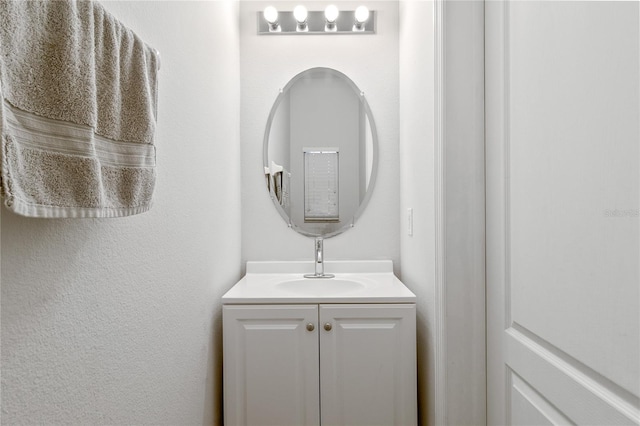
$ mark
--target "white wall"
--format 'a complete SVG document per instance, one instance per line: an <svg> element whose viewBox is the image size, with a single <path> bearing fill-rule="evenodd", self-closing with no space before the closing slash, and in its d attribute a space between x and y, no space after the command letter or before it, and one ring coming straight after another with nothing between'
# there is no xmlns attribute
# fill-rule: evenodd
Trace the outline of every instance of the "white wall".
<svg viewBox="0 0 640 426"><path fill-rule="evenodd" d="M435 69L434 54L434 4L430 1L400 1L400 36L399 43L400 65L400 176L401 198L400 202L401 280L418 296L417 318L419 418L422 425L435 425L435 265L435 196L435 148L434 98L436 94L434 89ZM406 212L408 208L413 208L413 236L408 236Z"/></svg>
<svg viewBox="0 0 640 426"><path fill-rule="evenodd" d="M147 213L129 218L94 220L37 220L18 217L1 208L1 261L2 420L3 424L212 424L220 418L221 312L219 298L240 276L239 92L237 4L231 1L210 2L105 2L106 8L161 52L157 141L158 176L154 207Z"/></svg>
<svg viewBox="0 0 640 426"><path fill-rule="evenodd" d="M391 259L399 271L400 250L398 205L399 201L398 115L398 2L376 1L365 2L337 1L338 8L354 10L361 3L378 12L378 33L374 35L342 36L257 36L256 31L256 13L265 7L265 2L241 1L240 8L241 106L242 182L242 260L313 260L313 241L289 229L272 204L264 185L262 157L264 132L269 112L280 90L295 75L306 69L319 66L333 68L346 74L364 91L372 111L377 128L380 147L378 178L373 194L367 208L353 229L324 242L326 259ZM280 10L292 10L298 3L278 1L271 3ZM326 2L304 2L309 10L321 10L326 6Z"/></svg>

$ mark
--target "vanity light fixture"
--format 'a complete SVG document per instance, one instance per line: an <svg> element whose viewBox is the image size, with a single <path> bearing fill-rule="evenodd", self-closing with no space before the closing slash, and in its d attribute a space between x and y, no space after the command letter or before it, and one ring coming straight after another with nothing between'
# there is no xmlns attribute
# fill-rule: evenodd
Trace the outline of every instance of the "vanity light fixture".
<svg viewBox="0 0 640 426"><path fill-rule="evenodd" d="M304 5L298 5L291 11L278 11L274 6L268 6L263 11L257 12L258 35L368 35L376 33L376 19L375 11L370 10L365 6L361 6L354 10L339 10L335 4L330 4L323 10L308 10Z"/></svg>
<svg viewBox="0 0 640 426"><path fill-rule="evenodd" d="M308 32L308 23L307 25L308 12L305 6L299 5L294 8L293 14L297 24L296 29L297 32Z"/></svg>
<svg viewBox="0 0 640 426"><path fill-rule="evenodd" d="M334 5L330 5L325 8L324 13L326 22L325 25L325 32L336 32L337 28L336 21L339 15L339 9Z"/></svg>
<svg viewBox="0 0 640 426"><path fill-rule="evenodd" d="M360 6L355 10L354 14L355 20L352 31L361 32L365 30L365 25L369 17L369 9L365 6Z"/></svg>
<svg viewBox="0 0 640 426"><path fill-rule="evenodd" d="M281 32L281 28L278 21L278 12L276 8L272 6L267 6L263 12L264 19L268 22L269 32Z"/></svg>

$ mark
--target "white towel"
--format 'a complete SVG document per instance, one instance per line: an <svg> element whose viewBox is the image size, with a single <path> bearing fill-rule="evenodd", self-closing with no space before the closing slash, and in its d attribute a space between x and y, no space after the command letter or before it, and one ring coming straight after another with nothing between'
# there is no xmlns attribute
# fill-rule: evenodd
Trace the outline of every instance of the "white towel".
<svg viewBox="0 0 640 426"><path fill-rule="evenodd" d="M156 119L157 59L154 50L112 16L98 2L69 0L45 1L1 0L0 5L0 83L1 191L7 207L18 214L35 217L117 217L140 213L150 209L155 183L155 157L154 136Z"/></svg>

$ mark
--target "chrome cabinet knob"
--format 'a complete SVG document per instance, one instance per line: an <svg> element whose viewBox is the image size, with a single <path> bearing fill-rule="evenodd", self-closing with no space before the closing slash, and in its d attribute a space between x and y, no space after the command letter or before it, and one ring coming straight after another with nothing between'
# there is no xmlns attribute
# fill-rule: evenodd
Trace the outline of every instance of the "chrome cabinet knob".
<svg viewBox="0 0 640 426"><path fill-rule="evenodd" d="M324 328L326 331L330 331L332 328L332 324L328 322L324 324Z"/></svg>
<svg viewBox="0 0 640 426"><path fill-rule="evenodd" d="M307 330L311 332L312 331L316 328L315 327L313 323L308 323L306 327Z"/></svg>

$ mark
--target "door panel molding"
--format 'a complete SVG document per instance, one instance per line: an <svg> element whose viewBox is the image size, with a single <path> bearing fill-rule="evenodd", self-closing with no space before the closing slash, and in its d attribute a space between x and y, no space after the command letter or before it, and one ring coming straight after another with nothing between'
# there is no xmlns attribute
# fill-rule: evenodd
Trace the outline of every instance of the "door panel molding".
<svg viewBox="0 0 640 426"><path fill-rule="evenodd" d="M570 425L574 424L559 411L552 404L512 370L508 370L511 377L511 396L512 404L518 408L517 412L526 411L525 420L515 417L511 417L511 424L521 424L526 422L526 419L537 418L536 423L541 425L545 424L552 425Z"/></svg>
<svg viewBox="0 0 640 426"><path fill-rule="evenodd" d="M526 340L540 349L548 352L561 361L558 364L558 368L567 372L575 370L590 381L597 384L596 387L606 390L620 400L625 402L633 407L633 405L640 406L640 399L625 389L582 362L541 337L515 321L507 332L513 333L516 336L520 336L521 340ZM600 392L596 391L593 393L600 394ZM636 409L636 412L640 411Z"/></svg>
<svg viewBox="0 0 640 426"><path fill-rule="evenodd" d="M523 333L514 328L509 328L506 332L506 342L507 364L538 392L544 395L546 399L578 424L593 424L624 425L640 423L640 412L631 404L619 396L530 338Z"/></svg>

